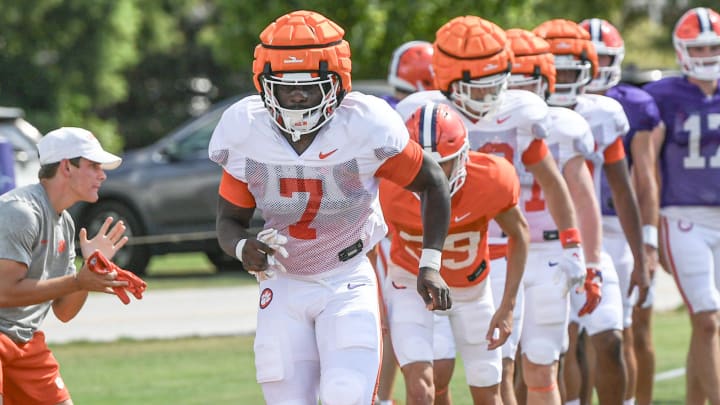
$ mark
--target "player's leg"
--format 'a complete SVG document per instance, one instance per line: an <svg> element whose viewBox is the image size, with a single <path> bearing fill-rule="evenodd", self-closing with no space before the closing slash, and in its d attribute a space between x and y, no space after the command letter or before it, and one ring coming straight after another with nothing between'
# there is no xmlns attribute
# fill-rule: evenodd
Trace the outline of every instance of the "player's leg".
<svg viewBox="0 0 720 405"><path fill-rule="evenodd" d="M557 380L558 357L566 345L569 302L568 297L564 294L565 276L554 264L561 253L559 247L539 245L531 246L527 262L531 265L526 269L523 281L525 296L525 308L521 341L523 360L523 374L527 388L527 404L560 404L560 397Z"/></svg>
<svg viewBox="0 0 720 405"><path fill-rule="evenodd" d="M398 268L391 263L389 267L390 286L386 289L386 297L393 349L405 381L406 399L406 404L432 404L435 390L433 378L433 332L434 322L433 313L427 310L424 303L416 290L416 277L412 274Z"/></svg>
<svg viewBox="0 0 720 405"><path fill-rule="evenodd" d="M514 385L513 389L517 403L517 404L522 405L527 404L527 388L524 377L523 372L523 362L522 349L519 343L517 352L515 358L515 363L514 367L515 371L514 381Z"/></svg>
<svg viewBox="0 0 720 405"><path fill-rule="evenodd" d="M502 373L502 355L501 350L488 350L486 337L488 333L488 328L495 311L489 283L486 279L485 281L475 286L459 289L452 289L453 299L453 308L450 313L449 317L457 350L462 359L465 370L466 382L470 389L474 404L501 404L499 385Z"/></svg>
<svg viewBox="0 0 720 405"><path fill-rule="evenodd" d="M454 370L455 364L455 358L444 358L446 359L435 360L433 363L433 367L435 390L435 394L434 405L452 405L452 398L450 390L450 384Z"/></svg>
<svg viewBox="0 0 720 405"><path fill-rule="evenodd" d="M505 343L502 347L502 380L500 384L500 390L503 404L508 405L516 405L517 401L515 393L515 383L514 379L515 373L515 360L520 338L522 331L522 320L524 308L524 293L521 287L517 294L515 307L513 313L513 327L512 332ZM494 304L496 308L500 305L504 291L506 278L506 270L507 262L504 257L491 261L489 278Z"/></svg>
<svg viewBox="0 0 720 405"><path fill-rule="evenodd" d="M603 275L602 300L596 309L591 313L581 318L594 349L596 362L594 368L594 385L597 392L600 404L614 404L621 403L625 400L626 374L622 346L623 315L622 308L622 300L618 277L611 259L607 253L602 253L600 267Z"/></svg>
<svg viewBox="0 0 720 405"><path fill-rule="evenodd" d="M570 322L568 326L568 333L569 343L567 351L563 354L561 362L562 377L564 384L565 397L564 404L579 404L581 391L582 379L584 374L580 366L580 359L578 355L579 348L578 346L580 334L580 330L578 322Z"/></svg>
<svg viewBox="0 0 720 405"><path fill-rule="evenodd" d="M261 298L254 344L256 376L257 381L261 386L266 403L316 403L319 395L320 366L313 319L304 315L308 309L308 301L302 297L326 297L330 292L317 284L289 278L276 271L276 278L265 280L260 284Z"/></svg>
<svg viewBox="0 0 720 405"><path fill-rule="evenodd" d="M332 291L331 295L321 300L319 296L311 297L294 297L293 302L309 301L309 307L316 311L315 326L321 369L320 392L320 403L332 404L365 405L375 400L376 386L379 373L381 352L380 305L374 271L369 261L363 260L353 271L346 274L341 270L322 279L318 285L328 291Z"/></svg>
<svg viewBox="0 0 720 405"><path fill-rule="evenodd" d="M450 383L454 372L456 353L455 339L449 317L449 313L446 312L441 314L434 314L433 337L433 370L435 390L435 394L434 405L451 405L452 401L450 389ZM453 311L457 306L455 301L453 301ZM451 296L455 299L451 288Z"/></svg>
<svg viewBox="0 0 720 405"><path fill-rule="evenodd" d="M390 244L390 240L385 238L379 243L368 253L368 257L373 264L378 278L378 285L380 286L381 300L381 314L383 338L383 353L378 388L378 398L377 405L393 405L392 398L395 380L397 374L398 368L392 345L387 317L387 310L384 299L384 292L387 287L387 259L389 254Z"/></svg>
<svg viewBox="0 0 720 405"><path fill-rule="evenodd" d="M627 378L625 403L634 403L638 376L638 366L637 355L638 348L634 336L634 330L643 330L648 326L644 324L636 325L634 319L634 309L638 293L628 294L634 261L629 246L616 218L611 227L604 217L603 240L603 248L611 257L618 276L623 306L623 353ZM654 368L650 369L644 368L642 378L651 382L654 377ZM649 308L647 312L651 314L651 296L647 297L646 304ZM647 353L647 349L643 349L643 353Z"/></svg>
<svg viewBox="0 0 720 405"><path fill-rule="evenodd" d="M684 220L663 217L662 235L661 240L665 263L669 266L690 313L692 331L689 348L687 366L692 369L687 371L688 387L699 386L711 404L720 404L720 340L718 336L718 309L720 305L720 297L716 283L716 269L720 262L710 247L717 243L717 233L695 223ZM688 389L685 401L689 404L698 399L697 393L691 393Z"/></svg>
<svg viewBox="0 0 720 405"><path fill-rule="evenodd" d="M633 309L632 337L633 343L633 352L637 361L637 374L635 396L638 405L651 405L655 370L655 353L652 335L652 319L653 307L651 305Z"/></svg>
<svg viewBox="0 0 720 405"><path fill-rule="evenodd" d="M389 329L383 331L383 351L378 389L378 397L379 401L377 405L393 405L393 394L394 384L398 368L393 349Z"/></svg>

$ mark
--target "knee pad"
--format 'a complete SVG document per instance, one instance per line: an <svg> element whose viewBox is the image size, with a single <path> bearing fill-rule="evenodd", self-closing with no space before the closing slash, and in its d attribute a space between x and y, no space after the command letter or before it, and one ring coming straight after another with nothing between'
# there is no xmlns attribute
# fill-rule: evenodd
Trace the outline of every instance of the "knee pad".
<svg viewBox="0 0 720 405"><path fill-rule="evenodd" d="M256 340L254 346L256 374L256 379L259 384L281 381L285 378L285 361L283 358L283 349L277 340Z"/></svg>
<svg viewBox="0 0 720 405"><path fill-rule="evenodd" d="M342 368L329 369L325 372L320 385L320 395L321 403L331 405L362 405L370 399L364 399L364 394L366 390L366 382L364 376L360 373L354 370Z"/></svg>
<svg viewBox="0 0 720 405"><path fill-rule="evenodd" d="M500 383L502 376L502 362L495 364L491 364L487 362L481 362L465 361L464 358L464 363L466 378L468 385L478 387L489 387Z"/></svg>
<svg viewBox="0 0 720 405"><path fill-rule="evenodd" d="M533 364L548 365L559 359L560 349L557 343L544 339L531 339L522 342L522 351Z"/></svg>

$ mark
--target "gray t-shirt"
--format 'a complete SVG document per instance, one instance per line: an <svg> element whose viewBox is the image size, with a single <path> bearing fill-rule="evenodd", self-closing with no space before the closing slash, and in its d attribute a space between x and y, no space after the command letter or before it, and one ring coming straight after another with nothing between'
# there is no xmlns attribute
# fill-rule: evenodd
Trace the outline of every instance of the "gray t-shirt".
<svg viewBox="0 0 720 405"><path fill-rule="evenodd" d="M75 229L73 220L65 210L59 216L53 208L44 189L41 184L34 184L13 190L0 196L0 258L25 263L28 267L27 279L45 280L75 273L76 269L74 264L75 254L74 233ZM19 343L29 341L44 319L53 301L48 301L43 303L19 307L0 308L0 331Z"/></svg>

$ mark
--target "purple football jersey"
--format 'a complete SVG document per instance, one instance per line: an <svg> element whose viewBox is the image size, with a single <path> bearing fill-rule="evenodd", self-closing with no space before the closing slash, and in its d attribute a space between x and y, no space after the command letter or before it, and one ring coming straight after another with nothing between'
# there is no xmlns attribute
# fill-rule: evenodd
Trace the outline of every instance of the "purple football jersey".
<svg viewBox="0 0 720 405"><path fill-rule="evenodd" d="M630 125L630 129L623 139L624 147L627 161L629 166L632 166L631 143L637 131L647 131L651 130L657 126L661 120L658 108L653 98L644 90L630 84L620 83L607 91L605 95L614 99L622 105ZM611 191L605 174L603 173L601 179L601 207L603 215L616 215L612 201Z"/></svg>
<svg viewBox="0 0 720 405"><path fill-rule="evenodd" d="M660 162L662 181L661 206L720 206L720 91L716 90L715 94L710 97L705 96L698 87L691 83L684 77L670 77L648 84L644 88L655 100L666 128L666 133L660 156Z"/></svg>

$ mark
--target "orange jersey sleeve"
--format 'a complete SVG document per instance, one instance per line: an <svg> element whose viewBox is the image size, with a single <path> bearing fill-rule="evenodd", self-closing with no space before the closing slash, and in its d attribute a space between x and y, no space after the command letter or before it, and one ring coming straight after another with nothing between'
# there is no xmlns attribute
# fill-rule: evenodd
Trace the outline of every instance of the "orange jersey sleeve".
<svg viewBox="0 0 720 405"><path fill-rule="evenodd" d="M614 163L621 160L626 156L623 143L621 137L617 137L615 141L606 148L603 153L604 159L604 164L609 164Z"/></svg>
<svg viewBox="0 0 720 405"><path fill-rule="evenodd" d="M228 201L240 207L247 208L252 208L256 206L256 203L254 197L250 192L248 188L248 184L237 179L224 170L223 172L219 188L219 195Z"/></svg>
<svg viewBox="0 0 720 405"><path fill-rule="evenodd" d="M441 273L448 285L455 287L464 287L477 284L483 281L489 273L489 260L490 256L487 241L487 228L489 219L517 203L519 196L519 182L514 167L503 158L470 151L465 184L452 198L451 222L443 250ZM384 215L391 227L391 258L394 263L414 275L418 272L418 260L422 247L422 221L420 211L420 202L414 194L384 179L380 185L380 200Z"/></svg>
<svg viewBox="0 0 720 405"><path fill-rule="evenodd" d="M545 141L541 139L534 139L523 153L522 157L522 161L524 165L529 166L539 162L550 152Z"/></svg>
<svg viewBox="0 0 720 405"><path fill-rule="evenodd" d="M411 140L400 153L388 159L380 166L376 172L376 177L387 179L403 187L409 185L415 178L420 169L423 158L423 151L419 144Z"/></svg>

